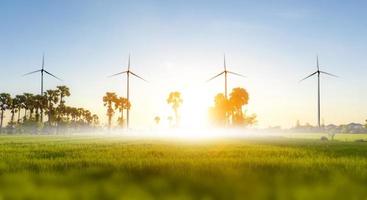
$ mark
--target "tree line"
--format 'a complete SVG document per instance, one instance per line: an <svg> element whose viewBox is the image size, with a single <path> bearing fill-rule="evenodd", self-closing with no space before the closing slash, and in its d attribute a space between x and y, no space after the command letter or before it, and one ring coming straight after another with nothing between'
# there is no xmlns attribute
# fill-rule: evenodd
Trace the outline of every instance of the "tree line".
<svg viewBox="0 0 367 200"><path fill-rule="evenodd" d="M238 87L233 89L228 98L222 93L217 94L214 99L214 106L209 108L209 118L212 124L219 127L226 127L233 126L244 127L254 125L256 122L256 114L248 115L244 108L248 104L249 100L249 95L247 91L243 88ZM131 103L127 98L123 97L118 97L115 92L107 92L103 97L103 103L106 108L106 114L108 118L108 127L111 128L112 126L112 119L116 111L121 115L117 118L117 123L121 128L125 127L125 123L124 112L129 110L131 107ZM179 109L183 102L182 94L178 91L171 91L166 100L167 104L171 106L174 116L170 116L166 119L169 121L169 127L179 127L180 123L180 118ZM155 116L153 119L158 126L161 120L161 116Z"/></svg>
<svg viewBox="0 0 367 200"><path fill-rule="evenodd" d="M116 110L117 111L121 114L120 115L117 120L118 124L122 129L125 125L124 111L127 111L131 106L130 102L127 98L123 97L118 97L116 93L114 92L106 92L105 96L103 96L103 101L104 105L107 109L106 116L107 114L108 120L108 128L110 129L112 125L112 118L114 115Z"/></svg>
<svg viewBox="0 0 367 200"><path fill-rule="evenodd" d="M13 97L7 93L0 93L0 131L8 133L58 133L62 128L62 132L79 131L85 128L96 128L99 124L99 119L97 115L91 113L88 109L74 107L66 105L66 98L71 96L70 89L66 86L57 86L56 89L47 90L43 95L38 94L24 93ZM256 123L256 115L249 115L242 108L248 104L249 98L249 93L243 88L238 87L233 89L228 98L221 93L217 94L214 99L214 106L209 108L209 118L213 125L220 126L248 126ZM131 103L127 98L118 96L113 92L107 92L103 97L104 106L107 108L108 126L110 129L112 125L112 119L116 112L119 114L117 121L118 126L125 127L126 121L125 113L131 108ZM168 118L170 127L178 127L180 122L179 107L183 104L182 94L178 91L169 92L167 99L167 104L171 105L174 115ZM9 112L10 118L6 126L4 126L5 112ZM158 124L160 120L160 116L155 116L154 121ZM171 122L175 119L175 123Z"/></svg>
<svg viewBox="0 0 367 200"><path fill-rule="evenodd" d="M73 107L66 105L65 99L71 95L70 90L67 86L57 86L56 89L48 90L42 95L38 94L26 93L12 97L9 93L0 93L0 131L10 133L57 133L61 128L64 131L79 131L83 128L96 127L99 123L99 119L97 115L84 108ZM7 111L10 111L10 119L7 126L3 127L4 118ZM43 119L47 116L47 120Z"/></svg>
<svg viewBox="0 0 367 200"><path fill-rule="evenodd" d="M124 113L128 111L131 107L131 103L130 102L127 98L123 97L118 97L116 93L114 92L106 92L102 99L103 100L103 104L106 108L106 115L108 119L108 128L110 129L112 126L112 119L113 117L116 113L116 111L120 114L117 120L117 123L120 128L124 128L126 125L126 118L124 117ZM179 108L183 102L182 98L181 93L177 91L172 91L174 92L170 92L167 98L167 104L171 105L173 111L175 115L174 119L171 115L167 118L169 122L169 126L172 127L178 127L179 125L180 118L179 113ZM154 120L158 125L161 119L160 116L156 116L155 115ZM174 124L173 121L175 119L175 122Z"/></svg>
<svg viewBox="0 0 367 200"><path fill-rule="evenodd" d="M248 105L249 99L249 94L245 88L238 87L233 89L230 94L228 99L223 93L218 93L214 98L214 107L209 108L209 112L210 120L214 126L219 126L241 126L240 127L253 125L257 122L255 114L249 115L243 109L244 106Z"/></svg>

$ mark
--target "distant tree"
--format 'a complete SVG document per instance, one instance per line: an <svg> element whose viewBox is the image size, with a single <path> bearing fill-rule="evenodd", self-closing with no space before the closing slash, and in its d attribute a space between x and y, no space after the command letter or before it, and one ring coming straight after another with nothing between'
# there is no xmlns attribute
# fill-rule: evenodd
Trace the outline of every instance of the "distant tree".
<svg viewBox="0 0 367 200"><path fill-rule="evenodd" d="M230 108L229 102L224 95L225 94L220 93L216 95L214 99L214 107L210 108L209 112L212 122L216 125L221 125L221 126L225 125L228 121L228 116L231 109Z"/></svg>
<svg viewBox="0 0 367 200"><path fill-rule="evenodd" d="M217 94L214 99L214 107L209 108L209 112L211 120L214 124L222 126L227 124L228 125L233 125L244 126L251 125L256 123L256 116L255 114L247 116L243 110L243 106L247 105L249 100L249 95L245 89L238 87L239 88L234 88L230 94L230 98L228 99L221 93Z"/></svg>
<svg viewBox="0 0 367 200"><path fill-rule="evenodd" d="M179 117L178 110L181 105L183 102L183 100L181 96L181 93L177 91L175 91L170 93L167 99L167 102L169 105L170 103L175 114L176 124L177 126L179 123Z"/></svg>
<svg viewBox="0 0 367 200"><path fill-rule="evenodd" d="M17 106L17 114L18 112L17 122L19 125L20 121L21 109L25 109L26 97L23 95L16 95L15 100L16 98Z"/></svg>
<svg viewBox="0 0 367 200"><path fill-rule="evenodd" d="M158 126L160 122L160 120L161 120L159 116L156 116L154 119L155 122Z"/></svg>
<svg viewBox="0 0 367 200"><path fill-rule="evenodd" d="M47 107L48 121L49 125L53 125L52 124L55 120L54 121L56 113L57 115L54 105L56 105L59 101L60 91L58 90L47 90L45 93L45 94L47 101Z"/></svg>
<svg viewBox="0 0 367 200"><path fill-rule="evenodd" d="M72 122L75 126L77 119L77 117L78 113L77 108L73 107L70 107L69 110Z"/></svg>
<svg viewBox="0 0 367 200"><path fill-rule="evenodd" d="M107 107L108 124L109 129L111 128L112 118L114 114L114 110L112 106L113 106L112 104L116 101L117 97L117 95L115 93L111 92L107 92L103 98L104 106Z"/></svg>
<svg viewBox="0 0 367 200"><path fill-rule="evenodd" d="M47 98L47 97L43 95L35 95L34 98L34 106L36 113L36 114L35 118L36 122L42 122L42 116L41 118L43 110L47 108L47 103L48 105Z"/></svg>
<svg viewBox="0 0 367 200"><path fill-rule="evenodd" d="M68 106L65 106L64 111L64 119L66 123L70 123L71 119L71 117L72 107Z"/></svg>
<svg viewBox="0 0 367 200"><path fill-rule="evenodd" d="M247 115L244 113L242 120L240 125L248 126L253 125L257 123L257 115L255 114Z"/></svg>
<svg viewBox="0 0 367 200"><path fill-rule="evenodd" d="M99 117L95 114L93 114L92 117L92 123L94 126L98 126L99 124Z"/></svg>
<svg viewBox="0 0 367 200"><path fill-rule="evenodd" d="M22 95L16 95L13 99L9 94L1 93L0 110L0 127L3 128L3 120L6 110L10 111L10 119L7 125L11 128L14 128L17 123L17 131L20 133L25 130L29 133L35 133L43 130L42 117L44 109L48 117L48 124L57 126L57 133L61 125L65 125L64 128L70 128L72 124L76 128L80 127L97 126L99 122L98 116L92 114L89 110L82 108L76 108L65 105L64 97L70 96L70 90L65 86L58 86L56 90L48 90L42 95L34 95L30 93L25 93ZM24 113L23 120L21 120L21 112L24 108ZM18 114L18 119L15 121L16 113ZM55 119L60 119L63 124L60 124L60 121ZM10 134L13 130L8 129Z"/></svg>
<svg viewBox="0 0 367 200"><path fill-rule="evenodd" d="M82 124L85 110L82 108L77 108L77 121L80 126Z"/></svg>
<svg viewBox="0 0 367 200"><path fill-rule="evenodd" d="M172 127L173 116L172 118L172 116L168 116L167 119L169 123L169 126Z"/></svg>
<svg viewBox="0 0 367 200"><path fill-rule="evenodd" d="M349 129L347 125L342 125L340 126L341 130L341 133L349 133Z"/></svg>
<svg viewBox="0 0 367 200"><path fill-rule="evenodd" d="M66 105L65 104L65 100L64 99L65 97L69 97L71 95L70 90L67 86L57 86L57 90L60 92L58 92L60 96L60 101L59 105L62 106Z"/></svg>
<svg viewBox="0 0 367 200"><path fill-rule="evenodd" d="M3 126L3 124L4 112L11 106L12 100L10 94L6 93L0 93L0 108L1 112L0 121L0 132Z"/></svg>
<svg viewBox="0 0 367 200"><path fill-rule="evenodd" d="M15 114L17 113L17 108L19 103L18 99L14 98L13 99L12 97L11 102L8 109L9 109L11 114L10 123L9 121L8 125L13 128L15 124L14 121Z"/></svg>
<svg viewBox="0 0 367 200"><path fill-rule="evenodd" d="M231 107L232 123L236 125L240 125L243 124L244 118L242 108L243 106L248 104L249 95L248 94L246 90L242 88L234 88L230 94L229 102Z"/></svg>
<svg viewBox="0 0 367 200"><path fill-rule="evenodd" d="M230 103L231 110L232 124L237 125L246 125L244 126L251 125L255 123L256 123L256 115L246 116L244 112L243 111L243 106L247 105L249 100L249 95L247 91L243 88L237 87L239 88L234 88L230 94L229 105Z"/></svg>
<svg viewBox="0 0 367 200"><path fill-rule="evenodd" d="M25 110L24 117L23 121L26 121L27 119L27 112L29 109L29 118L33 117L31 115L32 112L33 112L33 94L29 93L25 93L23 94L25 98L24 107ZM31 113L31 109L32 111Z"/></svg>
<svg viewBox="0 0 367 200"><path fill-rule="evenodd" d="M301 126L300 121L298 119L296 122L296 128L302 127Z"/></svg>
<svg viewBox="0 0 367 200"><path fill-rule="evenodd" d="M121 115L118 119L118 124L122 127L124 127L124 121L125 121L123 113L124 113L124 110L127 110L131 108L131 105L128 99L124 97L119 97L114 100L115 109L119 111Z"/></svg>
<svg viewBox="0 0 367 200"><path fill-rule="evenodd" d="M88 110L83 109L83 121L84 125L87 124L92 124L93 119L92 117L92 113Z"/></svg>
<svg viewBox="0 0 367 200"><path fill-rule="evenodd" d="M58 89L60 97L59 100L60 100L59 105L57 108L57 119L58 123L60 123L65 114L66 110L65 109L65 97L69 97L71 95L70 90L67 86L57 86L57 91Z"/></svg>

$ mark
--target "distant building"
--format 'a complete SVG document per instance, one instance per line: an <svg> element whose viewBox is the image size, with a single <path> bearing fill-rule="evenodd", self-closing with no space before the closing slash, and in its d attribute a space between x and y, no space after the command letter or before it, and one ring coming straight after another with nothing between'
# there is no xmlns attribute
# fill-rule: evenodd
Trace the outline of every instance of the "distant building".
<svg viewBox="0 0 367 200"><path fill-rule="evenodd" d="M350 123L346 125L339 125L331 124L324 126L320 129L318 127L312 126L309 124L301 125L297 124L297 126L290 129L289 131L303 133L323 132L330 133L328 134L347 133L356 134L363 133L367 133L367 129L366 128L363 124L357 123Z"/></svg>
<svg viewBox="0 0 367 200"><path fill-rule="evenodd" d="M347 125L346 124L346 128L348 132L349 133L364 133L366 131L364 125L357 123L351 123Z"/></svg>

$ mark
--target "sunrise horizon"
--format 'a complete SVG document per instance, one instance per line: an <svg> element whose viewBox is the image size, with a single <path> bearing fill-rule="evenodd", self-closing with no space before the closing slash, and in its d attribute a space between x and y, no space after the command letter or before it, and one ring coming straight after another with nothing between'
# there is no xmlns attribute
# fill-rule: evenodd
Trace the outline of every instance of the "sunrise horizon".
<svg viewBox="0 0 367 200"><path fill-rule="evenodd" d="M365 117L360 110L367 111L363 104L367 97L363 93L365 62L359 50L361 41L357 39L363 32L354 33L353 39L347 37L344 31L330 32L329 28L338 28L337 24L330 23L324 27L314 21L317 16L330 15L338 19L338 14L321 12L324 4L314 7L309 4L275 4L273 9L267 4L251 5L254 12L261 7L265 9L257 20L250 20L247 15L235 8L236 4L240 7L241 3L225 6L224 13L216 16L210 12L195 12L204 8L204 4L200 3L189 13L183 13L178 4L168 4L163 8L151 3L143 4L129 4L131 10L147 12L138 20L131 15L114 13L114 15L102 17L97 8L101 4L94 2L83 8L79 3L63 2L32 6L14 18L11 12L2 12L3 19L9 19L2 29L4 36L1 40L4 45L1 51L2 58L0 62L6 69L1 75L3 91L14 95L29 92L37 94L40 86L37 75L22 77L24 73L36 70L41 64L44 52L46 69L63 78L63 83L51 77L45 77L45 89L51 89L59 85L67 85L74 94L67 100L72 106L86 106L105 121L105 110L100 101L101 97L107 91L115 92L121 96L126 96L126 84L123 77L105 78L113 73L126 70L130 53L132 70L144 76L151 83L147 84L133 79L131 97L134 102L131 109L132 126L136 128L151 126L155 115L168 116L170 108L165 102L166 95L171 91L177 90L182 92L185 100L194 105L196 101L200 103L198 107L201 116L212 105L214 96L223 91L221 78L205 84L205 80L223 68L223 54L227 54L227 64L230 70L246 75L244 79L234 76L229 78L228 88L243 87L251 94L247 110L258 115L257 127L281 126L287 128L294 126L297 120L316 125L317 100L316 80L308 80L298 85L299 80L316 69L316 55L319 55L322 70L333 72L341 77L336 79L322 78L321 91L322 119L327 124L346 124L352 122L363 123ZM321 34L317 37L309 32L295 32L290 29L296 20L301 21L299 28L304 30L317 28ZM13 9L22 9L26 5L5 3L4 8L9 11ZM121 3L115 2L115 6L102 7L105 11L117 9ZM70 17L61 17L64 9L69 9ZM162 9L173 15L169 18L163 17L165 12L158 14ZM146 36L139 32L145 28L151 32ZM47 11L42 14L31 14L41 9ZM220 9L220 2L209 11ZM180 21L181 25L174 24L173 18ZM271 24L276 21L283 22L283 25ZM235 12L231 15L226 15L230 10ZM18 32L20 27L24 27L24 31ZM151 29L155 25L162 28ZM21 38L30 42L16 40ZM198 21L194 21L195 17L200 17ZM335 9L343 9L340 5ZM241 24L235 22L241 19ZM211 36L206 39L205 34ZM23 21L27 17L28 22Z"/></svg>

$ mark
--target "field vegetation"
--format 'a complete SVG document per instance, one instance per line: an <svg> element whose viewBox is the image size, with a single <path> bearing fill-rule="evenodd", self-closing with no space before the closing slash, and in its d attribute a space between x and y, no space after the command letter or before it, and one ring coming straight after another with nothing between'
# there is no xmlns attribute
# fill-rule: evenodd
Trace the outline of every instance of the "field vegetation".
<svg viewBox="0 0 367 200"><path fill-rule="evenodd" d="M309 138L293 137L250 138L238 139L215 139L204 141L193 141L153 139L129 139L121 137L83 136L0 136L0 199L166 199L356 199L367 199L367 144L363 142L354 142L355 137L347 141L348 135L337 135L334 141L319 141L319 134L313 134ZM359 137L366 138L365 134Z"/></svg>

